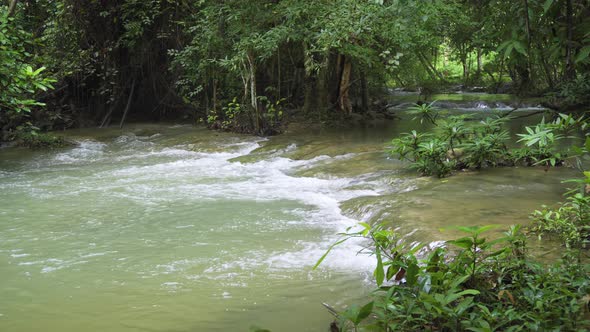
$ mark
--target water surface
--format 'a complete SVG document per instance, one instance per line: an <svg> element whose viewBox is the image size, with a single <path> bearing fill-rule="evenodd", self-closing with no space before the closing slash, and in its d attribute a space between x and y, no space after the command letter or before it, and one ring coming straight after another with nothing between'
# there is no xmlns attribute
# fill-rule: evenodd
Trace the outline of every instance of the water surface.
<svg viewBox="0 0 590 332"><path fill-rule="evenodd" d="M385 151L392 136L413 128L409 121L395 121L346 129L294 131L269 139L214 132L189 126L137 125L119 129L70 131L66 134L79 142L77 147L45 152L11 148L0 151L0 331L247 331L254 325L277 331L326 331L331 318L321 305L324 301L340 309L346 303L362 300L374 285L370 283L373 258L355 255L365 243L351 242L338 248L316 272L310 268L341 232L360 221L387 222L417 241L438 241L458 235L452 231L440 232L440 228L455 225L526 223L529 212L544 203L559 201L566 187L560 181L575 174L569 169L514 168L462 173L448 179L417 178L404 164L389 157Z"/></svg>

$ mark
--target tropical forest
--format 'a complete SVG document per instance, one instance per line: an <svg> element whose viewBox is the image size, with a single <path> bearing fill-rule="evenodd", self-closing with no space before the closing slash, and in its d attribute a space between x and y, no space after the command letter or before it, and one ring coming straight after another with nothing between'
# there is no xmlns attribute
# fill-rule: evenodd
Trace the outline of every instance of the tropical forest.
<svg viewBox="0 0 590 332"><path fill-rule="evenodd" d="M590 0L0 0L0 331L13 332L182 332L205 331L288 332L433 331L590 331Z"/></svg>

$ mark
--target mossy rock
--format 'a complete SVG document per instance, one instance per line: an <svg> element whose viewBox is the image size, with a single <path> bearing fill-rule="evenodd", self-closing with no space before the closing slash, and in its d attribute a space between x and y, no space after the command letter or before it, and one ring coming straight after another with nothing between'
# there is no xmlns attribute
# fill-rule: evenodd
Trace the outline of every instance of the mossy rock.
<svg viewBox="0 0 590 332"><path fill-rule="evenodd" d="M16 145L26 147L33 149L51 149L65 147L74 145L74 143L65 139L63 136L55 136L50 134L31 132L29 133L23 133L19 134L16 140Z"/></svg>

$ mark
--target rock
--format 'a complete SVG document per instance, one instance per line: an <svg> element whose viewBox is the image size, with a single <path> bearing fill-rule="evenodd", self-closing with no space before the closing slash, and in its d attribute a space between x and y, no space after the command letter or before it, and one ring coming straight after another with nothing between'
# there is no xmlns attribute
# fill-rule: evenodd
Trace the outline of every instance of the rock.
<svg viewBox="0 0 590 332"><path fill-rule="evenodd" d="M477 93L484 93L486 92L486 88L484 87L472 87L468 89L468 92Z"/></svg>

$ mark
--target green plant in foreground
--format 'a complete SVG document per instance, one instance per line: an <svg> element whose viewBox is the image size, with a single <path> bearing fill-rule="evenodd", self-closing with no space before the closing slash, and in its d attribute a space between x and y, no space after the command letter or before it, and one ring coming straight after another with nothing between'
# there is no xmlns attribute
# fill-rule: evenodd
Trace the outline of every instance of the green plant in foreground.
<svg viewBox="0 0 590 332"><path fill-rule="evenodd" d="M539 233L539 237L546 233L555 234L561 239L567 248L587 247L590 242L590 196L588 196L590 185L590 172L583 172L585 178L578 180L570 180L565 182L575 183L580 185L579 189L570 190L566 195L566 201L560 204L555 208L551 208L544 205L542 209L534 212L531 216L533 223L531 229ZM590 137L586 142L590 142Z"/></svg>
<svg viewBox="0 0 590 332"><path fill-rule="evenodd" d="M574 184L579 187L572 189L565 194L566 201L558 204L557 208L551 208L544 205L541 210L536 211L530 216L533 221L531 228L534 231L539 233L539 237L546 233L557 235L567 248L587 248L590 241L590 172L584 171L582 159L588 159L590 150L590 137L586 137L584 146L580 147L575 146L571 148L572 155L575 159L574 163L582 173L582 178L563 181Z"/></svg>
<svg viewBox="0 0 590 332"><path fill-rule="evenodd" d="M336 242L317 263L316 267L323 261L333 247L352 238L364 238L370 242L363 252L374 256L377 262L373 275L378 287L372 295L372 301L362 306L351 306L339 316L338 323L341 331L364 329L378 331L513 331L582 330L590 326L584 315L584 309L587 305L587 295L590 290L589 266L578 261L559 262L550 266L541 265L530 260L526 254L526 239L518 226L514 226L499 239L488 241L482 234L496 227L490 226L457 227L467 236L446 243L459 249L455 252L445 247L428 249L421 245L407 245L397 233L381 225L373 227L363 223L361 231L345 233L340 241Z"/></svg>
<svg viewBox="0 0 590 332"><path fill-rule="evenodd" d="M437 102L435 101L428 104L426 103L418 103L412 106L408 110L408 114L416 116L412 119L419 119L420 123L427 122L432 123L430 124L436 125L436 121L439 115L439 110L433 105Z"/></svg>

